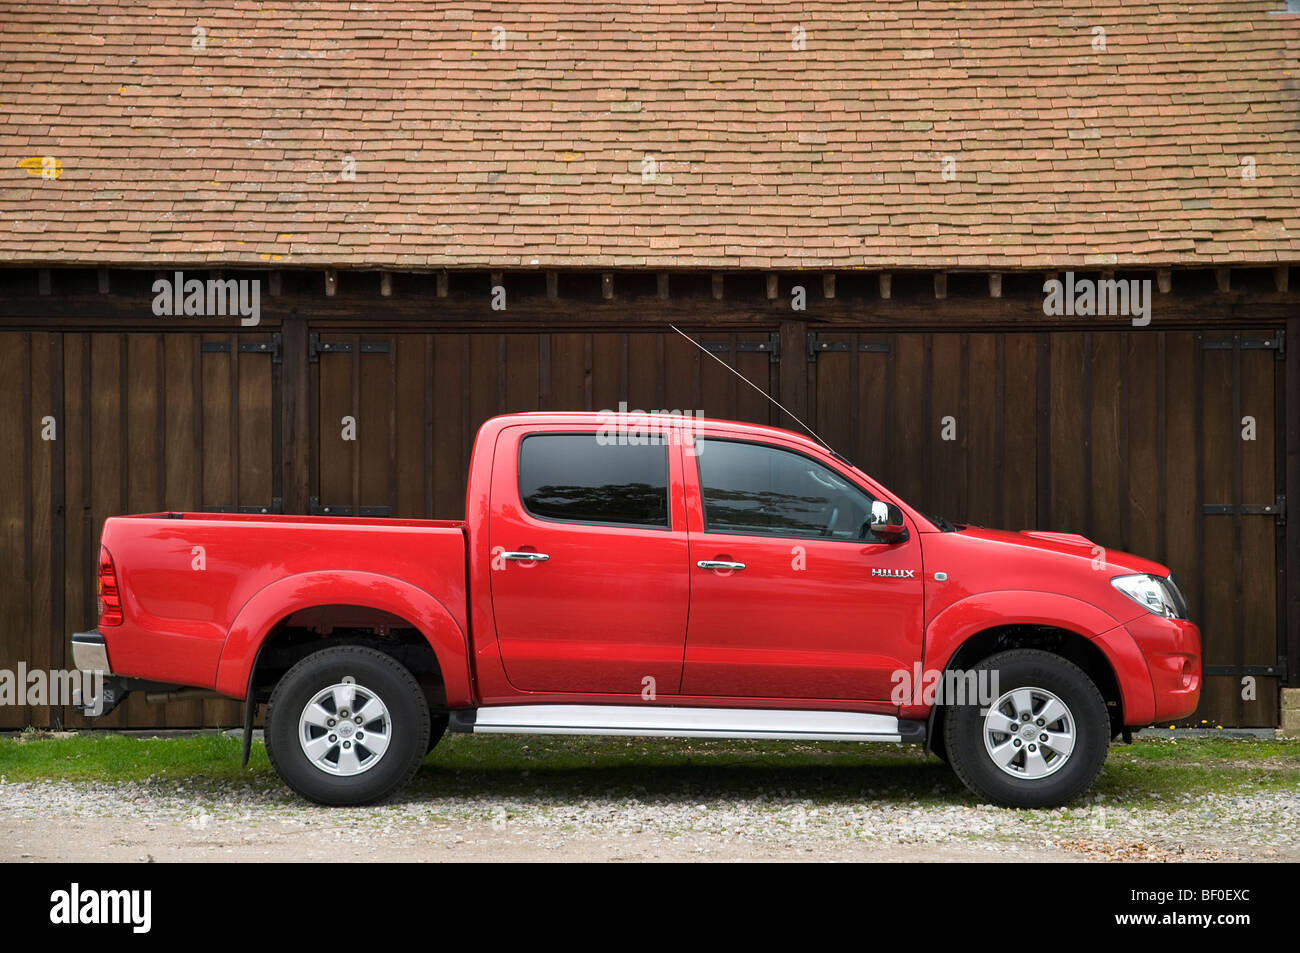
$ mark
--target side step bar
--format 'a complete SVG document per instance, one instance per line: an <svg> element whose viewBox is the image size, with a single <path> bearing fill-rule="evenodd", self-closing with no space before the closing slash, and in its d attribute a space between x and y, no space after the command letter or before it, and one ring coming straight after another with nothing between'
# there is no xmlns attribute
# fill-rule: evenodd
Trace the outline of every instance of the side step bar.
<svg viewBox="0 0 1300 953"><path fill-rule="evenodd" d="M890 742L897 743L922 743L925 738L924 722L901 721L893 716L851 712L688 707L592 705L512 705L450 711L449 727L451 731L470 733L576 735Z"/></svg>

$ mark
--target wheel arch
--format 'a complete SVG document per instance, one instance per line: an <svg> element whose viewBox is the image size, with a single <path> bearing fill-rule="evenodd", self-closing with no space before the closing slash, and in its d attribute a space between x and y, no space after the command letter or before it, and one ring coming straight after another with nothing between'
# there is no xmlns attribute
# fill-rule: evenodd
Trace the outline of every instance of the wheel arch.
<svg viewBox="0 0 1300 953"><path fill-rule="evenodd" d="M1078 599L1051 593L1010 591L976 596L950 606L936 617L927 629L924 654L924 670L943 672L968 669L998 652L1019 648L1035 648L1053 653L1079 666L1097 686L1107 704L1113 736L1121 734L1134 709L1141 709L1142 700L1128 684L1134 673L1117 671L1112 634L1117 628L1131 644L1131 637L1106 613ZM927 747L942 756L944 707L935 704L926 709L904 709L904 717L927 718Z"/></svg>
<svg viewBox="0 0 1300 953"><path fill-rule="evenodd" d="M350 609L379 614L406 623L420 638L436 662L447 706L470 705L471 694L467 636L450 610L435 596L402 580L373 573L354 571L321 571L283 578L259 591L240 611L226 636L218 666L215 690L237 698L249 698L263 647L296 617L314 610ZM342 633L321 635L321 647L347 642L369 644L345 628Z"/></svg>

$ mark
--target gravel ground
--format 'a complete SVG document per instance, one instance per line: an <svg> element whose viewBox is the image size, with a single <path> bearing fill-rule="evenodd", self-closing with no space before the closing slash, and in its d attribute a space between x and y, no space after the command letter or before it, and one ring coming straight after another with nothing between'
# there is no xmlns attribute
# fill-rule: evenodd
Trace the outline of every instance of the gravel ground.
<svg viewBox="0 0 1300 953"><path fill-rule="evenodd" d="M440 861L591 860L872 860L889 861L1300 860L1300 791L1182 797L1178 803L1110 804L1097 794L1067 810L1027 812L982 805L928 801L817 799L759 787L709 796L613 790L601 796L559 796L541 784L530 794L455 793L444 797L417 791L402 799L369 808L327 809L301 802L272 779L254 778L234 783L151 779L139 782L0 781L0 861L173 861L338 859L341 848L353 859Z"/></svg>

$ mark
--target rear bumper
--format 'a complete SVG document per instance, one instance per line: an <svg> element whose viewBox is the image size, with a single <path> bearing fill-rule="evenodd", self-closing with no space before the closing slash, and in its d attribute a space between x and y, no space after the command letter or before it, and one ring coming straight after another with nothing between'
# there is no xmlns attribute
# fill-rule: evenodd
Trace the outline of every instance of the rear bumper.
<svg viewBox="0 0 1300 953"><path fill-rule="evenodd" d="M108 658L107 647L104 637L96 631L74 633L71 638L72 656L77 669L89 672L100 672L106 675L112 674Z"/></svg>
<svg viewBox="0 0 1300 953"><path fill-rule="evenodd" d="M75 705L85 717L99 717L111 713L129 694L129 689L123 680L113 675L109 663L106 641L102 635L96 631L74 633L71 638L72 658L77 669L95 676L90 680L83 679L84 688L74 700Z"/></svg>

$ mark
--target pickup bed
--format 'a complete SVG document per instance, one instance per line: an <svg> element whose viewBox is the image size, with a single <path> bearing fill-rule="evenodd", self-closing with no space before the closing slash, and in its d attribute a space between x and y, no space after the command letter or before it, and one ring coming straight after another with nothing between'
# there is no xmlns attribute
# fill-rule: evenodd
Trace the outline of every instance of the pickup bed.
<svg viewBox="0 0 1300 953"><path fill-rule="evenodd" d="M923 742L983 799L1016 806L1061 805L1089 787L1102 767L1111 740L1135 728L1192 714L1200 693L1200 635L1167 568L1066 533L994 531L926 517L823 445L777 428L676 416L545 413L497 417L480 428L472 456L464 521L166 513L108 519L104 527L99 568L100 614L97 629L71 637L78 667L105 672L104 693L86 709L107 712L132 690L167 698L213 693L245 701L247 740L258 704L265 704L265 746L276 771L301 795L326 804L360 804L382 798L408 781L444 731Z"/></svg>

